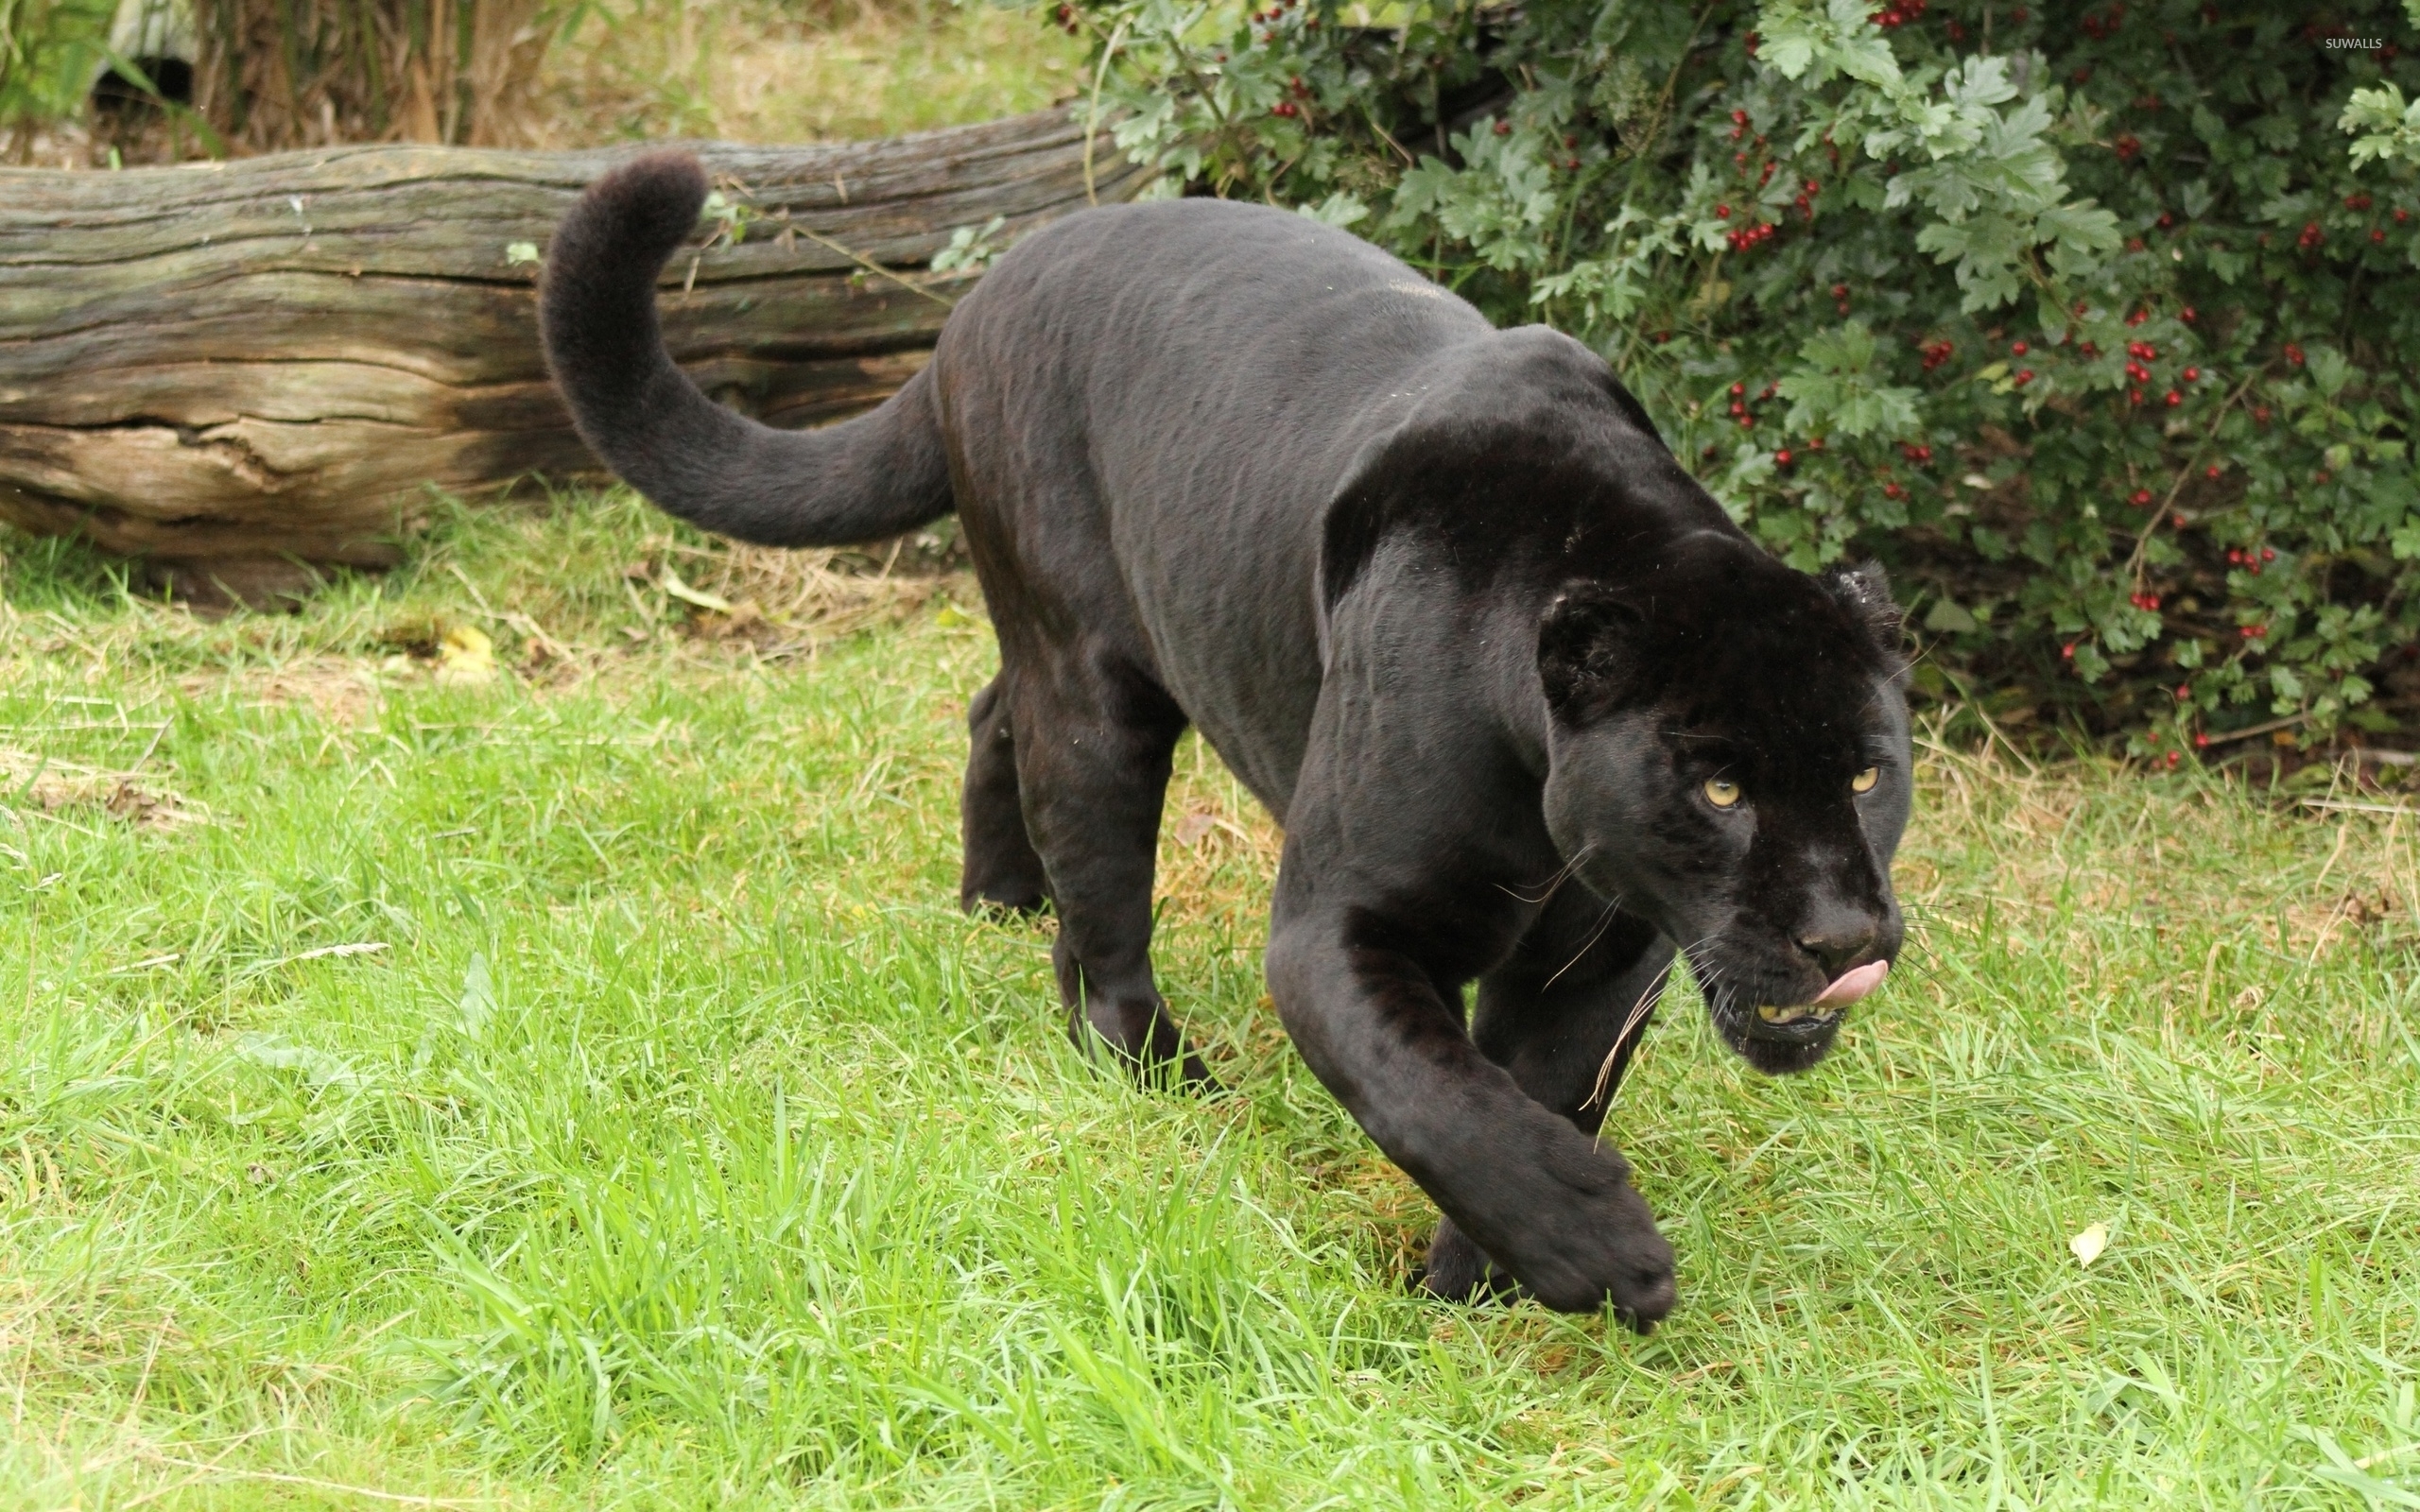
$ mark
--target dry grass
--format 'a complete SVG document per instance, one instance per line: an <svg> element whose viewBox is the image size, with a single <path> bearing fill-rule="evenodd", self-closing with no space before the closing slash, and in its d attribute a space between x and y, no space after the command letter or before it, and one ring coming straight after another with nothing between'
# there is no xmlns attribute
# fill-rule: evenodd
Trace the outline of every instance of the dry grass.
<svg viewBox="0 0 2420 1512"><path fill-rule="evenodd" d="M354 142L400 141L481 146L508 144L529 134L532 85L566 7L550 0L193 0L199 49L195 77L195 106L236 151L267 151Z"/></svg>
<svg viewBox="0 0 2420 1512"><path fill-rule="evenodd" d="M810 6L783 0L609 0L591 6L550 0L378 0L362 6L303 0L203 0L199 116L73 118L60 102L9 126L15 161L49 168L178 161L211 150L196 121L212 122L225 150L242 153L341 142L417 141L560 150L642 138L688 137L767 144L870 139L994 118L1045 107L1074 94L1081 74L1082 47L1032 13L977 0L893 0L881 4Z"/></svg>
<svg viewBox="0 0 2420 1512"><path fill-rule="evenodd" d="M2092 936L2113 921L2137 926L2161 938L2180 929L2255 923L2266 926L2279 951L2307 960L2349 943L2363 930L2404 938L2420 935L2420 851L2413 833L2420 810L2390 802L2357 811L2372 822L2339 822L2325 854L2313 856L2307 841L2313 822L2301 801L2283 798L2248 811L2264 815L2259 828L2247 836L2239 801L2212 801L2241 780L2162 781L2112 762L2072 762L2043 767L1992 746L1963 750L1927 735L1919 787L1931 813L1918 816L1918 833L1961 836L1970 864L1980 847L1998 884L1989 901L2028 931L2054 917L2065 919L2070 945L2089 956ZM1940 907L1950 858L1920 844L1900 863L1898 881L1910 903L1928 912ZM2241 852L2248 847L2270 858L2257 888L2247 888L2241 876L2194 864L2210 855Z"/></svg>
<svg viewBox="0 0 2420 1512"><path fill-rule="evenodd" d="M620 138L666 135L756 143L866 139L992 119L1046 106L1075 92L1082 49L1030 13L976 1L917 0L830 11L760 3L718 4L704 0L661 1L598 14L553 50L536 88L545 106L527 140L535 146L564 147Z"/></svg>

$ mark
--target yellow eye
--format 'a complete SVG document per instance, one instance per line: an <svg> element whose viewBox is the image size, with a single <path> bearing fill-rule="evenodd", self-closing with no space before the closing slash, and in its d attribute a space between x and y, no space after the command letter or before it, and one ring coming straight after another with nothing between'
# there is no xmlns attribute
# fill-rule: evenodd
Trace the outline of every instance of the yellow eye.
<svg viewBox="0 0 2420 1512"><path fill-rule="evenodd" d="M1708 780L1703 785L1703 790L1707 800L1716 807L1726 809L1735 805L1740 799L1741 791L1737 783L1720 778Z"/></svg>
<svg viewBox="0 0 2420 1512"><path fill-rule="evenodd" d="M1878 767L1868 767L1854 777L1851 785L1854 793L1863 794L1874 789L1878 781Z"/></svg>

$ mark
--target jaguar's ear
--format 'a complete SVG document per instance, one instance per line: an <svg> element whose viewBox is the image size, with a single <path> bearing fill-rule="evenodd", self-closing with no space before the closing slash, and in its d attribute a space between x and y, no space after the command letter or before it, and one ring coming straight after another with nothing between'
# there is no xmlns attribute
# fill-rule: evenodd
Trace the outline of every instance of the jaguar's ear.
<svg viewBox="0 0 2420 1512"><path fill-rule="evenodd" d="M1541 617L1536 662L1549 709L1567 724L1577 725L1606 713L1634 692L1640 667L1637 642L1645 622L1635 607L1600 592L1580 587L1558 595Z"/></svg>
<svg viewBox="0 0 2420 1512"><path fill-rule="evenodd" d="M1874 644L1889 662L1896 663L1905 655L1903 612L1892 595L1885 572L1879 564L1869 562L1857 565L1836 564L1824 572L1818 581L1866 630Z"/></svg>

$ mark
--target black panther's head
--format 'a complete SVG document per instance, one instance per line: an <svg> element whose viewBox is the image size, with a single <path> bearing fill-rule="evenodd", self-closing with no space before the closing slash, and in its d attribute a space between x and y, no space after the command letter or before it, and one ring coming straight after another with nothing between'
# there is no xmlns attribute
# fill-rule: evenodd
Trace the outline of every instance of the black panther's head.
<svg viewBox="0 0 2420 1512"><path fill-rule="evenodd" d="M1879 569L1834 569L1815 577L1788 569L1737 538L1706 532L1685 538L1650 567L1616 581L1569 584L1539 624L1538 666L1551 716L1544 813L1559 847L1591 888L1654 923L1684 949L1720 1032L1750 1063L1770 1074L1807 1069L1831 1048L1845 1004L1876 985L1902 945L1903 922L1887 872L1910 808L1910 756L1897 615Z"/></svg>

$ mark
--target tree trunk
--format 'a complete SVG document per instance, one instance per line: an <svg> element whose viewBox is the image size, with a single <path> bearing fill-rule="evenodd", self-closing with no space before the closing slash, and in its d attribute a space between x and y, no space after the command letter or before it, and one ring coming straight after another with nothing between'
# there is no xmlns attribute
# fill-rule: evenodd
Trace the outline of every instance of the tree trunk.
<svg viewBox="0 0 2420 1512"><path fill-rule="evenodd" d="M375 565L392 562L434 489L465 494L527 477L596 474L544 369L536 322L535 278L551 229L587 181L638 148L551 154L379 146L326 149L226 163L114 172L0 171L0 516L36 533L81 531L110 550L177 562L284 559ZM760 148L706 144L698 149L738 216L666 269L661 300L666 338L678 361L710 394L777 425L815 424L871 407L921 368L966 277L921 272L957 230L1005 217L993 245L1071 210L1132 196L1143 180L1100 133L1087 160L1080 107L870 144Z"/></svg>

